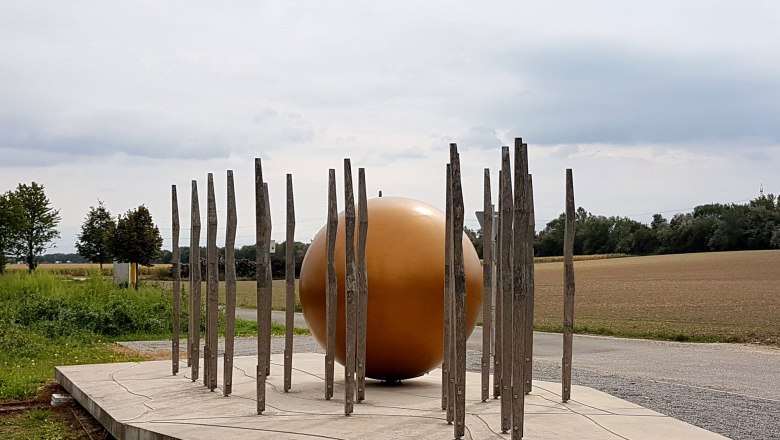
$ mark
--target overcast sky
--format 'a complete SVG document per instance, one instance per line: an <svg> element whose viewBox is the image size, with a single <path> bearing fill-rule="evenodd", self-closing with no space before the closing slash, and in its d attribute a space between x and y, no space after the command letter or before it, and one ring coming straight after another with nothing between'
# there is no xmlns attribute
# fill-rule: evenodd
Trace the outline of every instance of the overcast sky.
<svg viewBox="0 0 780 440"><path fill-rule="evenodd" d="M271 195L275 239L283 242L285 173L294 174L298 225L295 239L308 242L325 222L328 168L335 168L341 184L344 157L366 170L369 193L411 197L444 208L444 169L450 142L457 142L461 150L468 227L478 227L473 212L482 206L482 177L485 166L497 177L501 145L512 145L515 136L529 143L539 230L564 209L564 168L574 168L576 203L597 214L628 216L647 223L655 211L670 216L708 202L742 202L757 196L761 183L767 192L780 193L780 5L775 1L655 1L321 2L0 1L0 192L34 181L44 184L53 206L61 210L61 238L50 252L73 252L75 239L88 208L101 199L115 215L144 203L150 209L170 249L170 184L178 185L184 245L188 244L190 180L198 179L204 214L207 172L215 173L221 229L224 225L225 170L234 169L238 200L238 245L254 243L253 157L262 157Z"/></svg>

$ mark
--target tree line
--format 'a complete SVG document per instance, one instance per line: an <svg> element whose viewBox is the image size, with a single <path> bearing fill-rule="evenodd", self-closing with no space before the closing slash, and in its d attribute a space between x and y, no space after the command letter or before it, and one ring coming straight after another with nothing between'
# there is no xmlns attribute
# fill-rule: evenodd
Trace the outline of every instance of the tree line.
<svg viewBox="0 0 780 440"><path fill-rule="evenodd" d="M254 279L256 272L256 245L246 245L235 249L236 269L236 277L241 278ZM270 254L272 275L273 279L284 279L286 267L286 241L276 245L276 251ZM294 241L295 272L296 277L299 275L304 257L310 244ZM181 247L181 277L189 277L189 263L190 247ZM224 270L225 248L218 248L218 260L220 277L224 277ZM172 255L170 251L164 250L159 262L165 264L171 263ZM201 273L205 273L207 267L205 258L201 258ZM201 246L201 255L206 255L206 248Z"/></svg>
<svg viewBox="0 0 780 440"><path fill-rule="evenodd" d="M581 207L576 210L574 252L580 255L618 253L636 255L687 253L714 251L754 250L780 248L780 201L774 194L762 195L744 204L707 204L696 206L690 213L678 213L668 220L660 214L654 214L650 226L626 217L594 215ZM545 228L537 234L534 246L536 256L557 256L563 253L565 214L561 213L559 217L548 222Z"/></svg>

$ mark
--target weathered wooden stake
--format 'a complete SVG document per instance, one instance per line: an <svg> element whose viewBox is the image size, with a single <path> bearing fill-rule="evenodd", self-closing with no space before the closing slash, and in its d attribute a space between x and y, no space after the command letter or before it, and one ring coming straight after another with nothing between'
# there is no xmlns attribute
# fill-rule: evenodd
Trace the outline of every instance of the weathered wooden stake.
<svg viewBox="0 0 780 440"><path fill-rule="evenodd" d="M345 339L346 351L345 374L345 415L349 415L354 411L356 351L357 286L354 243L355 235L355 211L353 185L350 159L344 159L345 199L345 316L345 328L346 332Z"/></svg>
<svg viewBox="0 0 780 440"><path fill-rule="evenodd" d="M192 180L192 207L191 228L192 238L190 244L190 252L189 263L190 269L191 287L190 291L192 303L190 312L191 316L192 329L190 342L191 346L190 350L191 356L191 378L193 382L198 380L199 373L201 310L201 287L200 240L201 224L197 185L197 181Z"/></svg>
<svg viewBox="0 0 780 440"><path fill-rule="evenodd" d="M498 199L498 209L499 215L497 223L495 265L495 290L494 329L495 333L494 340L493 398L497 399L501 394L502 357L503 351L503 320L502 315L503 293L501 281L501 261L502 257L501 244L501 234L502 228L501 215L503 195L503 172L499 169L498 178L498 186L499 190Z"/></svg>
<svg viewBox="0 0 780 440"><path fill-rule="evenodd" d="M512 178L509 147L502 147L501 197L500 218L501 229L500 234L500 246L501 250L500 263L502 310L501 318L502 323L501 396L501 430L505 433L511 428L512 418L512 407L513 401L511 392L513 364L512 359L513 339L512 335L513 301L512 291L514 274L512 265L513 231L513 205Z"/></svg>
<svg viewBox="0 0 780 440"><path fill-rule="evenodd" d="M210 259L211 255L210 244L210 240L213 228L211 224L211 215L210 211L213 180L210 172L207 181L207 198L206 237L206 271L205 275L206 283L206 291L204 296L205 318L205 337L203 347L203 385L208 388L210 387L210 369L211 365L210 358L210 347L211 337L210 333L211 319L211 305L210 292L212 280L210 274L211 268Z"/></svg>
<svg viewBox="0 0 780 440"><path fill-rule="evenodd" d="M575 232L574 226L575 216L575 208L573 184L572 169L566 169L566 209L564 243L564 318L562 372L562 401L566 402L570 399L571 391L572 356L573 339L575 288L573 257L573 252Z"/></svg>
<svg viewBox="0 0 780 440"><path fill-rule="evenodd" d="M208 276L207 280L208 290L207 300L208 304L207 326L208 348L208 388L213 392L217 385L218 346L219 324L218 320L219 280L218 260L219 256L216 240L217 234L217 215L213 175L209 172L208 177L208 216L207 235L208 239L207 248Z"/></svg>
<svg viewBox="0 0 780 440"><path fill-rule="evenodd" d="M482 234L483 240L483 301L482 308L483 334L482 357L481 384L481 397L483 402L488 400L490 395L490 375L492 330L493 326L492 321L492 305L493 285L492 281L493 257L492 252L493 242L492 237L493 209L491 193L490 176L490 170L486 168L484 171L484 196L483 219L483 230Z"/></svg>
<svg viewBox="0 0 780 440"><path fill-rule="evenodd" d="M527 262L528 281L527 279L528 292L526 320L526 355L525 378L525 394L531 393L532 388L533 366L534 315L535 289L534 277L535 275L534 262L534 250L533 245L535 238L535 222L533 190L532 176L528 174L526 187L527 191L527 198L529 222L527 249L528 253Z"/></svg>
<svg viewBox="0 0 780 440"><path fill-rule="evenodd" d="M267 360L270 356L269 348L270 342L270 335L265 331L269 324L266 322L270 320L270 310L266 310L268 302L265 297L268 291L267 280L268 253L267 238L270 234L266 217L267 209L267 196L263 179L261 158L255 158L256 237L256 291L258 334L257 339L257 348L258 358L256 367L257 403L257 414L262 414L266 406L266 378Z"/></svg>
<svg viewBox="0 0 780 440"><path fill-rule="evenodd" d="M266 278L265 285L266 286L264 296L266 302L264 309L265 317L264 321L265 325L265 329L264 333L266 348L266 367L265 372L266 376L270 376L271 358L271 341L272 319L272 272L270 252L271 242L272 223L270 207L270 200L268 184L264 182L263 187L265 198L265 226L266 230L265 239L265 246L264 251L267 264L265 265L266 269L265 274Z"/></svg>
<svg viewBox="0 0 780 440"><path fill-rule="evenodd" d="M334 386L334 370L337 310L337 283L335 261L335 249L338 225L338 217L336 191L335 169L329 169L328 204L327 227L327 239L326 256L327 260L326 277L327 282L326 289L326 346L325 369L326 385L325 398L329 399L333 396Z"/></svg>
<svg viewBox="0 0 780 440"><path fill-rule="evenodd" d="M287 174L286 178L287 188L287 195L286 199L287 205L286 237L285 246L285 269L286 291L285 314L285 339L284 362L284 392L291 390L292 363L293 355L293 338L295 303L295 266L296 268L294 235L295 231L295 216L292 174Z"/></svg>
<svg viewBox="0 0 780 440"><path fill-rule="evenodd" d="M172 264L173 280L172 305L173 309L172 316L172 374L177 375L179 368L179 338L180 326L181 278L180 257L179 240L180 228L176 185L172 185Z"/></svg>
<svg viewBox="0 0 780 440"><path fill-rule="evenodd" d="M454 308L452 258L453 235L452 212L452 179L451 164L447 163L446 168L445 248L444 273L444 359L442 369L443 373L442 378L442 402L446 411L446 421L451 424L454 420L455 397L454 348L454 331L453 312Z"/></svg>
<svg viewBox="0 0 780 440"><path fill-rule="evenodd" d="M524 383L526 359L526 315L528 295L528 272L527 268L528 252L528 231L529 221L526 185L528 172L527 151L520 138L515 138L515 154L514 181L515 185L514 202L513 270L515 274L512 291L513 299L512 322L513 333L512 362L513 366L512 377L512 438L517 440L523 438L524 419L525 387Z"/></svg>
<svg viewBox="0 0 780 440"><path fill-rule="evenodd" d="M365 398L366 350L367 326L368 289L366 251L368 228L368 215L365 174L365 168L359 168L358 187L358 215L359 219L357 255L356 259L357 269L357 368L357 403L362 402Z"/></svg>
<svg viewBox="0 0 780 440"><path fill-rule="evenodd" d="M227 217L225 247L225 281L226 303L225 348L223 362L223 394L228 397L232 392L232 384L234 349L235 325L236 293L235 244L237 220L233 170L227 170Z"/></svg>
<svg viewBox="0 0 780 440"><path fill-rule="evenodd" d="M459 155L456 144L450 144L450 152L452 176L453 246L453 278L455 295L455 339L456 363L456 375L455 418L454 434L455 438L462 438L465 433L465 404L466 382L466 283L463 250L463 237L464 209Z"/></svg>

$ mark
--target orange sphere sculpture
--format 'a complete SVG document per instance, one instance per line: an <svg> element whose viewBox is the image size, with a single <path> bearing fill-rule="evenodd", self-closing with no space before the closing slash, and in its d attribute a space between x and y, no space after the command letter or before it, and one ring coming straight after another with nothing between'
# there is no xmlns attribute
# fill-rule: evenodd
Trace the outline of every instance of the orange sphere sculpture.
<svg viewBox="0 0 780 440"><path fill-rule="evenodd" d="M445 214L429 204L407 198L386 197L367 200L369 223L366 250L368 289L368 303L366 353L366 376L386 380L398 380L420 376L440 366L443 358L444 260ZM307 252L301 269L299 285L303 314L312 333L323 348L326 344L326 226L315 237ZM474 247L464 232L462 238L467 286L467 337L473 330L482 302L482 274L481 265ZM339 223L335 253L338 284L338 312L336 338L336 360L343 365L345 360L345 227L343 211L339 216Z"/></svg>

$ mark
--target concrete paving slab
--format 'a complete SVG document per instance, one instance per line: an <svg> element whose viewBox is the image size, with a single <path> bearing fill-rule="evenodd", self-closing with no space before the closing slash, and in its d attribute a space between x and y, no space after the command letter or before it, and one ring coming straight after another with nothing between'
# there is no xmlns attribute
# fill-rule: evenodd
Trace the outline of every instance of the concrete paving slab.
<svg viewBox="0 0 780 440"><path fill-rule="evenodd" d="M351 439L452 438L453 431L440 408L440 371L436 370L422 377L394 384L367 380L366 401L356 406L354 415L343 416L344 390L343 381L337 382L333 400L324 400L324 355L315 353L296 353L291 392L282 392L282 355L273 355L266 413L256 415L254 370L257 361L255 356L236 357L234 364L234 395L224 398L220 391L211 392L199 382L191 382L188 370L177 376L170 376L170 361L56 367L57 380L118 439L169 439L312 438ZM526 398L526 421L525 438L532 439L692 439L713 440L726 438L588 387L575 386L571 395L576 399L566 404L560 403L560 384L536 380L534 392ZM479 395L479 374L468 372L467 403L467 439L509 438L500 432L500 403L496 399L484 403L472 398Z"/></svg>

